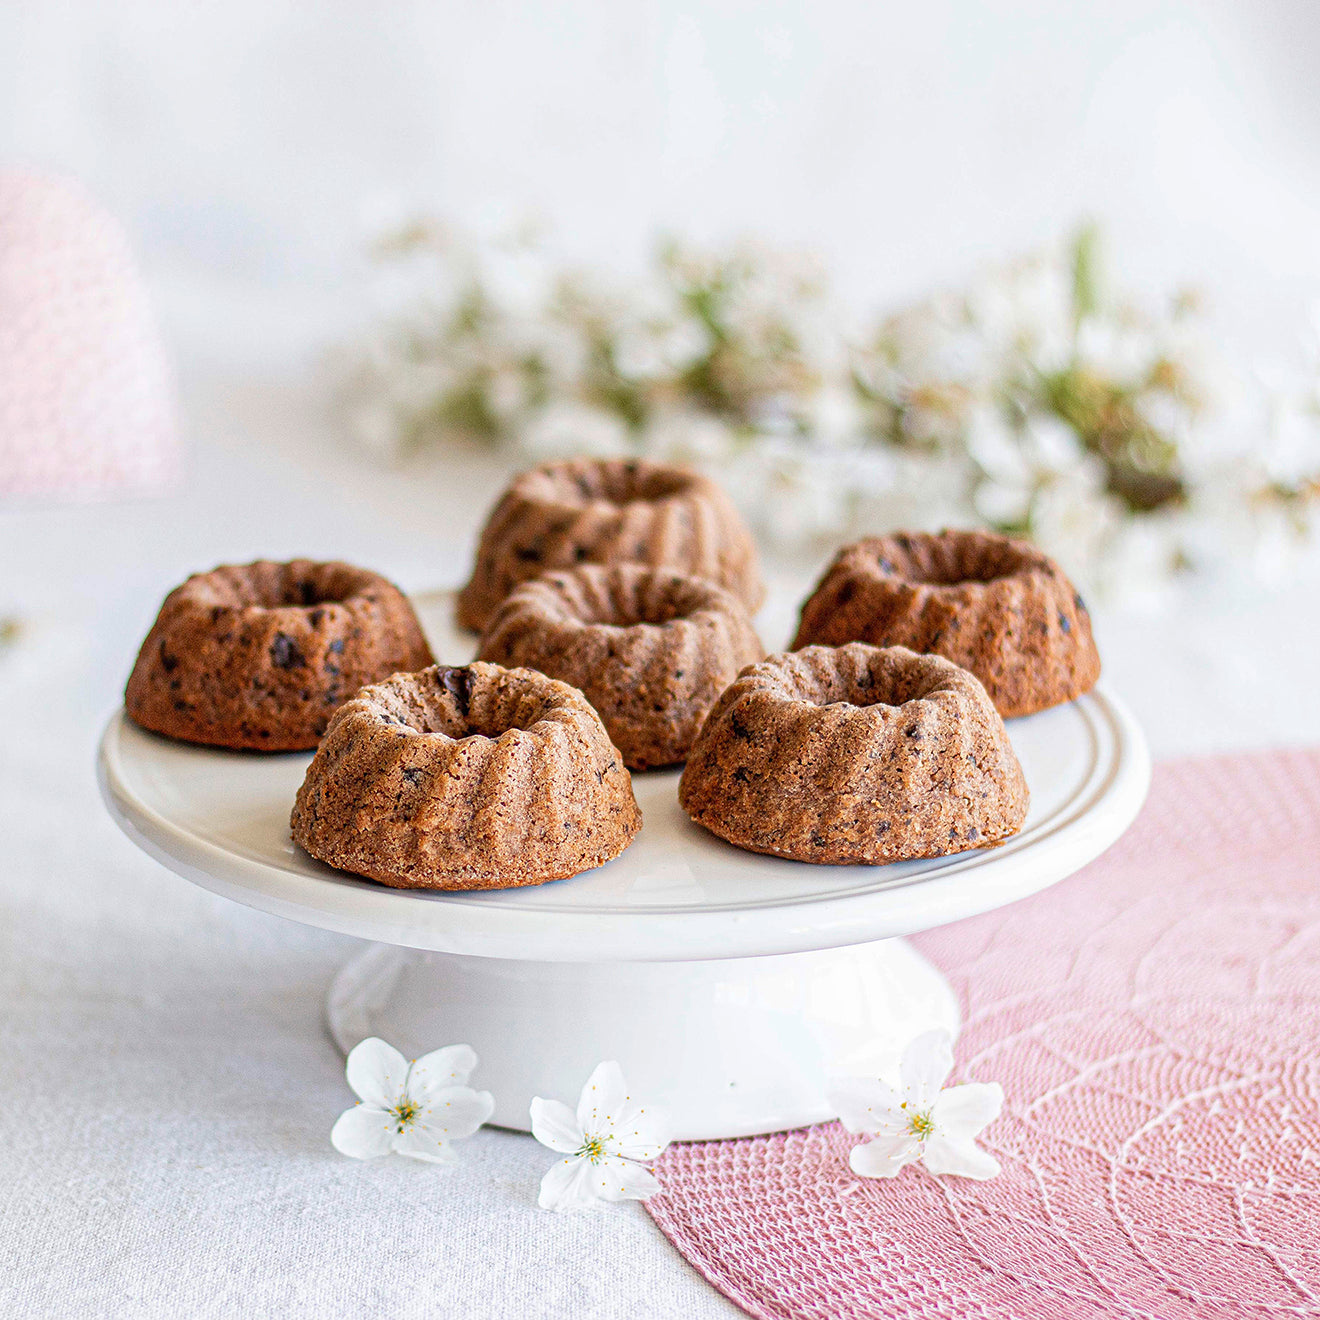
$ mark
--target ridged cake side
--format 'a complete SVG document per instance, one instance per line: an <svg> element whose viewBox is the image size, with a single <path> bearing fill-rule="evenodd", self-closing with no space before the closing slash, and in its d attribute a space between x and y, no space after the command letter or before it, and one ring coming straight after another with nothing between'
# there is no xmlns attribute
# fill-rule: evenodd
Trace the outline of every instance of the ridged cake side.
<svg viewBox="0 0 1320 1320"><path fill-rule="evenodd" d="M420 669L434 660L409 600L381 575L343 563L298 560L223 567L193 576L169 594L143 644L126 687L125 702L130 718L147 729L186 741L238 749L279 751L315 748L336 709L361 687L399 671Z"/></svg>
<svg viewBox="0 0 1320 1320"><path fill-rule="evenodd" d="M1056 563L1028 542L978 531L947 531L937 534L907 533L863 539L842 549L804 605L793 649L815 644L834 645L858 641L940 654L976 674L1005 718L1027 715L1075 698L1090 690L1099 678L1101 666L1086 605Z"/></svg>
<svg viewBox="0 0 1320 1320"><path fill-rule="evenodd" d="M624 850L642 825L630 778L595 712L577 690L533 671L477 662L463 669L436 666L365 688L335 716L299 790L290 821L295 842L326 863L400 888L477 889L530 885L567 877L601 864Z"/></svg>
<svg viewBox="0 0 1320 1320"><path fill-rule="evenodd" d="M825 864L878 863L941 855L999 844L1022 828L1029 801L1028 788L1002 721L975 677L941 657L855 643L838 648L818 647L774 655L744 671L715 704L694 746L679 785L680 804L692 819L731 843L751 851Z"/></svg>
<svg viewBox="0 0 1320 1320"><path fill-rule="evenodd" d="M734 593L754 612L765 597L754 540L727 495L713 481L687 469L637 460L577 459L540 466L519 475L498 502L482 531L472 577L458 597L458 622L475 631L484 631L494 611L515 586L546 571L590 563L635 562L711 579Z"/></svg>
<svg viewBox="0 0 1320 1320"><path fill-rule="evenodd" d="M536 669L580 689L598 712L610 737L630 768L641 769L683 762L708 710L742 668L766 653L743 606L731 593L713 583L666 570L627 564L610 567L587 565L523 583L500 605L481 643L480 656L484 660Z"/></svg>

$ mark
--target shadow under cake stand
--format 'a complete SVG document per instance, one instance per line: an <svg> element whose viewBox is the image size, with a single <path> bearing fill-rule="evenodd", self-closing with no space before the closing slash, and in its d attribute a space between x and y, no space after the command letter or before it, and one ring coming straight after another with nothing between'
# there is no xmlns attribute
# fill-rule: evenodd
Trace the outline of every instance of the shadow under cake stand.
<svg viewBox="0 0 1320 1320"><path fill-rule="evenodd" d="M1150 763L1143 736L1126 707L1101 685L1079 701L1008 724L1033 797L1025 829L1001 848L881 867L821 867L741 852L691 823L677 805L678 771L633 776L645 828L620 858L581 876L533 888L450 894L392 889L324 866L293 846L287 818L311 754L261 756L195 747L144 733L119 711L100 741L99 780L110 813L131 839L168 868L217 894L279 916L374 941L337 974L326 1001L328 1030L342 1051L376 1034L413 1056L449 1043L468 1042L481 1058L474 1084L495 1094L497 1124L525 1131L533 1095L572 1100L596 1062L616 1058L636 1092L669 1109L676 1139L714 1139L784 1130L832 1117L822 1094L828 1076L890 1071L907 1040L930 1027L959 1028L958 1004L945 978L900 938L1021 899L1073 874L1109 847L1134 820L1149 787ZM451 663L471 654L473 641L449 627L448 600L424 612L436 654Z"/></svg>

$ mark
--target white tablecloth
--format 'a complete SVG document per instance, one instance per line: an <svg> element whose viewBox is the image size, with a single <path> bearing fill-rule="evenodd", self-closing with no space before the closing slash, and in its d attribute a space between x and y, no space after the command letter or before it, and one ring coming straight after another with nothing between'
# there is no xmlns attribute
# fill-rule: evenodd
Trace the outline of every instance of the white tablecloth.
<svg viewBox="0 0 1320 1320"><path fill-rule="evenodd" d="M462 1165L443 1171L396 1158L359 1165L329 1147L329 1125L350 1100L339 1057L320 1026L323 991L357 942L250 911L192 887L140 854L113 827L97 799L93 747L163 593L189 571L257 556L338 556L384 570L411 590L459 582L482 511L498 485L497 465L476 453L419 476L372 470L336 447L333 428L297 392L194 386L185 399L194 444L188 486L168 501L0 513L0 614L17 609L29 620L23 641L0 659L0 1316L194 1317L388 1315L710 1317L738 1314L679 1258L636 1203L590 1216L552 1216L535 1208L536 1186L550 1155L527 1137L484 1131L465 1145ZM1313 679L1320 611L1280 597L1185 609L1167 618L1099 618L1108 676L1145 721L1156 754L1320 740L1320 696ZM782 575L791 589L812 569Z"/></svg>

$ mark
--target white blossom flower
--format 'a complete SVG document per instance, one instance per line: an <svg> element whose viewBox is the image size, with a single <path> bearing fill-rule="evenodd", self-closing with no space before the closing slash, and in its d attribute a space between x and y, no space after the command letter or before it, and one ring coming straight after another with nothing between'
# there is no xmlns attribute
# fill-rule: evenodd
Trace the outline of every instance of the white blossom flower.
<svg viewBox="0 0 1320 1320"><path fill-rule="evenodd" d="M651 457L664 461L691 462L716 466L728 462L736 446L735 437L729 426L714 415L693 409L656 409L642 435L642 448Z"/></svg>
<svg viewBox="0 0 1320 1320"><path fill-rule="evenodd" d="M1077 335L1078 356L1090 369L1119 384L1129 386L1135 384L1158 357L1158 345L1150 327L1131 318L1115 317L1088 317L1079 327Z"/></svg>
<svg viewBox="0 0 1320 1320"><path fill-rule="evenodd" d="M1025 358L1041 371L1052 371L1064 366L1071 354L1073 334L1070 264L1062 251L1053 250L987 270L973 282L966 296L967 315L978 332L982 373L997 375L1013 362Z"/></svg>
<svg viewBox="0 0 1320 1320"><path fill-rule="evenodd" d="M394 1153L441 1164L452 1159L451 1142L471 1135L491 1117L495 1106L491 1093L472 1090L466 1085L478 1058L468 1045L453 1045L429 1053L410 1063L386 1041L373 1037L360 1042L347 1056L346 1079L361 1103L343 1113L332 1128L331 1142L341 1153L361 1160Z"/></svg>
<svg viewBox="0 0 1320 1320"><path fill-rule="evenodd" d="M565 1155L543 1176L538 1203L542 1208L560 1211L592 1207L600 1200L645 1199L659 1190L659 1184L646 1165L658 1158L670 1141L665 1120L653 1107L640 1105L630 1094L618 1063L605 1061L595 1068L581 1092L576 1113L560 1102L536 1097L530 1107L533 1135L542 1144Z"/></svg>
<svg viewBox="0 0 1320 1320"><path fill-rule="evenodd" d="M621 324L614 341L614 361L621 375L634 380L658 381L684 371L711 351L711 338L708 329L694 318L670 307L653 316L637 315Z"/></svg>
<svg viewBox="0 0 1320 1320"><path fill-rule="evenodd" d="M529 452L542 459L579 455L615 457L628 451L628 432L625 423L616 415L599 408L568 402L550 403L534 415L521 434L522 443Z"/></svg>
<svg viewBox="0 0 1320 1320"><path fill-rule="evenodd" d="M836 451L813 451L793 440L760 432L723 470L731 488L737 491L740 504L758 527L771 531L782 545L801 547L843 524L851 495L847 463Z"/></svg>
<svg viewBox="0 0 1320 1320"><path fill-rule="evenodd" d="M873 320L857 323L829 298L815 263L750 242L715 251L667 245L648 275L625 283L568 268L502 213L471 234L420 215L381 239L380 330L354 353L344 417L366 449L387 456L472 435L539 460L571 454L630 455L695 464L724 478L767 539L799 548L862 531L984 524L1023 532L1106 598L1155 599L1190 565L1203 577L1252 583L1293 571L1297 553L1320 538L1320 307L1301 361L1249 375L1215 351L1194 296L1151 307L1110 295L1088 231Z"/></svg>
<svg viewBox="0 0 1320 1320"><path fill-rule="evenodd" d="M937 1030L918 1035L908 1046L901 1060L901 1086L896 1089L882 1080L856 1078L838 1079L827 1089L827 1098L849 1131L870 1134L873 1139L852 1149L849 1166L862 1177L893 1177L914 1160L922 1160L931 1173L986 1180L1000 1173L998 1161L975 1145L974 1138L1002 1111L1003 1091L998 1084L972 1083L943 1088L953 1065L952 1042L947 1031Z"/></svg>
<svg viewBox="0 0 1320 1320"><path fill-rule="evenodd" d="M817 391L809 401L806 413L810 431L817 443L828 448L840 448L854 445L863 429L860 405L856 390L840 385L827 385Z"/></svg>

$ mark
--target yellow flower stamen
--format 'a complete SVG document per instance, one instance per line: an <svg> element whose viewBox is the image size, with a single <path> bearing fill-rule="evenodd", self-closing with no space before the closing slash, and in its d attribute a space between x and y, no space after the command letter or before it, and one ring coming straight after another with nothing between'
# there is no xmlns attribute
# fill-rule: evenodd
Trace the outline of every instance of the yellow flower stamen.
<svg viewBox="0 0 1320 1320"><path fill-rule="evenodd" d="M389 1111L393 1115L397 1132L401 1134L415 1122L422 1106L409 1099L403 1099Z"/></svg>
<svg viewBox="0 0 1320 1320"><path fill-rule="evenodd" d="M934 1123L929 1110L922 1112L914 1112L908 1115L908 1131L918 1138L923 1140L929 1137L934 1131Z"/></svg>
<svg viewBox="0 0 1320 1320"><path fill-rule="evenodd" d="M602 1140L595 1137L585 1138L582 1145L576 1153L579 1157L588 1159L594 1164L599 1163L606 1155L606 1150Z"/></svg>

